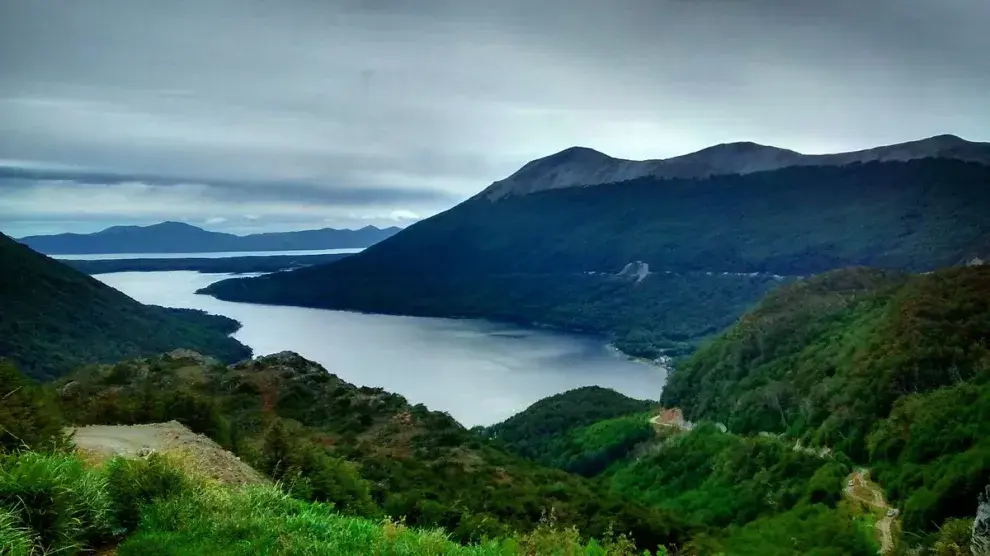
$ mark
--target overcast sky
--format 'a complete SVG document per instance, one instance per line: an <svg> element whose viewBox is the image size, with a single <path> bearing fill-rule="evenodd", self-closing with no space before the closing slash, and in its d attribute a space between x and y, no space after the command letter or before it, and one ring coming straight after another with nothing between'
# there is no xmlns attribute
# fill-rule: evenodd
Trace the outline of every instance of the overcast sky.
<svg viewBox="0 0 990 556"><path fill-rule="evenodd" d="M265 0L0 0L0 230L15 235L64 231L93 231L112 224L181 220L217 230L241 232L307 228L405 224L452 206L529 161L576 144L625 158L662 158L729 141L748 140L809 152L851 150L952 132L970 140L990 141L990 1L984 0Z"/></svg>

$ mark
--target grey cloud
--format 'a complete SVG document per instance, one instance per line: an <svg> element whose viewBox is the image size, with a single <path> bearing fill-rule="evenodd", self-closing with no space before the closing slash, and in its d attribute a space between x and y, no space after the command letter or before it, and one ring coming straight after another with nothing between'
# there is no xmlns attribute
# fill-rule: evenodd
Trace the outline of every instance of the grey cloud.
<svg viewBox="0 0 990 556"><path fill-rule="evenodd" d="M428 0L424 2L339 0L74 0L0 0L0 159L80 166L99 173L178 181L194 176L210 186L196 197L203 203L244 197L314 203L332 213L336 203L366 204L382 215L400 209L428 215L469 196L532 159L578 143L631 159L667 157L731 140L751 140L809 152L857 149L951 132L972 140L990 140L990 33L990 3L983 0L549 0Z"/></svg>

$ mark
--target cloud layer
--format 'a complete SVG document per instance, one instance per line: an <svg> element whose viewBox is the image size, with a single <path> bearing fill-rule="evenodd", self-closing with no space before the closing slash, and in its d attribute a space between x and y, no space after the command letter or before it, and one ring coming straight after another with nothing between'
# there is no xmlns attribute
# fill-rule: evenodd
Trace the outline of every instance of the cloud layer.
<svg viewBox="0 0 990 556"><path fill-rule="evenodd" d="M151 0L0 0L0 158L7 167L59 170L54 174L0 177L0 230L20 234L167 218L206 223L218 229L361 225L393 215L427 216L473 194L532 159L579 143L627 159L666 157L733 140L749 140L812 152L856 149L951 132L972 140L990 140L990 33L990 3L980 0L894 0L810 2L789 0L561 0L525 1L436 0L412 3L395 0L176 0L168 3Z"/></svg>

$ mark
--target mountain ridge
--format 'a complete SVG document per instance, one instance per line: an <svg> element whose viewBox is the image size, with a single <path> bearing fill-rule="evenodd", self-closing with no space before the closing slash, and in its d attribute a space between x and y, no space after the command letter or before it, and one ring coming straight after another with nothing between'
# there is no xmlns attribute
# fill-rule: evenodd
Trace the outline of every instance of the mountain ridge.
<svg viewBox="0 0 990 556"><path fill-rule="evenodd" d="M379 228L371 225L356 230L328 228L287 232L272 232L242 235L209 231L184 222L167 221L146 226L112 226L101 231L88 234L69 233L20 237L17 241L45 254L144 253L271 251L313 250L339 248L365 248L402 230L397 227Z"/></svg>
<svg viewBox="0 0 990 556"><path fill-rule="evenodd" d="M621 182L646 177L665 179L688 179L730 174L746 174L780 169L795 166L842 166L855 163L905 161L927 158L942 158L973 162L990 165L990 143L971 142L949 133L924 139L854 151L829 154L804 154L797 151L745 141L718 144L694 152L668 158L637 161L613 157L591 148L576 146L530 162L506 178L496 181L476 196L491 201L548 190Z"/></svg>

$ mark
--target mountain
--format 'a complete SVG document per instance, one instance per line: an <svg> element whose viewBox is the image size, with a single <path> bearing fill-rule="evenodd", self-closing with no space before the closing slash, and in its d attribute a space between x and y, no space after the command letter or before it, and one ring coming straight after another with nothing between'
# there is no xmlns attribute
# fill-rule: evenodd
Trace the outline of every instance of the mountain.
<svg viewBox="0 0 990 556"><path fill-rule="evenodd" d="M644 177L667 179L704 178L717 175L742 174L767 171L796 166L842 166L857 163L904 161L928 158L941 158L990 164L990 143L970 142L953 135L941 135L926 139L870 149L836 154L808 155L789 150L747 142L740 142L716 145L696 152L667 159L635 161L614 158L592 149L573 147L539 160L532 161L506 179L495 182L478 196L491 200L554 189L616 183Z"/></svg>
<svg viewBox="0 0 990 556"><path fill-rule="evenodd" d="M334 263L257 278L227 280L210 285L204 292L226 300L416 315L490 318L529 325L535 323L605 335L626 353L652 358L689 351L696 342L726 327L774 286L803 276L852 265L925 271L990 255L990 165L954 159L955 153L979 153L982 145L936 139L868 151L884 161L822 166L798 165L769 171L693 178L642 177L608 185L558 188L493 200L481 195L414 225L363 252ZM947 153L948 157L895 161L923 152ZM567 155L583 160L601 158L593 152L575 151ZM620 275L627 264L639 262L637 276ZM955 147L932 150L943 142Z"/></svg>
<svg viewBox="0 0 990 556"><path fill-rule="evenodd" d="M178 348L195 349L229 362L250 356L250 349L228 336L240 327L235 320L192 310L172 309L144 305L82 273L36 252L0 233L0 357L10 358L34 378L52 378L84 364L115 361L123 358L154 354Z"/></svg>
<svg viewBox="0 0 990 556"><path fill-rule="evenodd" d="M913 532L931 531L948 519L974 516L980 495L990 480L990 316L990 266L973 266L947 269L920 275L861 268L834 271L776 289L726 332L700 349L671 375L661 398L665 405L682 407L688 419L720 421L736 434L780 433L809 445L841 451L873 470L873 475L903 513L904 527Z"/></svg>
<svg viewBox="0 0 990 556"><path fill-rule="evenodd" d="M396 227L381 229L370 225L357 230L342 230L329 228L294 232L265 233L240 236L226 233L212 232L187 224L178 222L165 222L148 226L116 226L91 234L65 234L28 236L17 240L42 253L51 254L144 253L270 251L315 250L339 248L364 248L397 233L400 229Z"/></svg>

